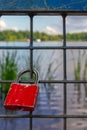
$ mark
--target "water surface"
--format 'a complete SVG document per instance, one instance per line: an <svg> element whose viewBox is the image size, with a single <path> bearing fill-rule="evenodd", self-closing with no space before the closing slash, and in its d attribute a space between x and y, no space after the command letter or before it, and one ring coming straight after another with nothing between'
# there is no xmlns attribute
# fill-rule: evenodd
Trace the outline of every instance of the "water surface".
<svg viewBox="0 0 87 130"><path fill-rule="evenodd" d="M63 80L63 50L34 50L33 56L34 66L38 69L39 75L39 79L42 80ZM43 114L41 115L47 114L51 114L55 115L59 114L63 114L63 105L64 101L63 88L63 84L39 84L40 89L37 104L37 106L33 114ZM78 115L83 115L87 114L87 84L67 84L67 114ZM72 80L76 79L75 70L78 70L78 63L80 66L80 72L78 72L79 76L76 78L83 79L84 75L84 70L87 71L85 67L87 55L87 51L85 50L80 50L76 49L74 50L68 50L66 51L67 61L67 78L68 80ZM33 119L33 129L36 130L49 130L47 129L54 130L62 130L63 128L63 119ZM29 130L29 119L0 119L0 129L3 130L20 130L24 129ZM68 130L82 130L87 129L87 119L82 118L84 119L67 119L67 126ZM17 56L20 60L18 62L19 67L19 71L24 69L29 66L30 61L29 60L29 50L17 50ZM34 42L34 46L61 46L63 42L42 42L38 43ZM25 42L12 42L8 43L4 42L0 42L0 46L4 45L5 46L29 46L29 43ZM67 45L72 46L87 46L87 42L68 42ZM3 114L8 113L3 107L2 102L1 106L1 110L0 113ZM3 50L0 50L0 58L2 55ZM11 53L16 50L9 50ZM16 113L21 113L23 114L25 112L18 112Z"/></svg>

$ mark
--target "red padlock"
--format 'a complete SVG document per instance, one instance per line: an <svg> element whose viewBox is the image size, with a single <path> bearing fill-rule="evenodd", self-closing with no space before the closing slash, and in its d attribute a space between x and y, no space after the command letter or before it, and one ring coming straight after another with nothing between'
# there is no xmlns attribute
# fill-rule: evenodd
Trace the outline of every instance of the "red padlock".
<svg viewBox="0 0 87 130"><path fill-rule="evenodd" d="M33 111L35 107L38 93L39 89L38 85L36 84L38 83L32 84L24 84L16 83L12 83L9 90L4 103L4 107L7 109L12 110L18 110L29 111ZM17 81L19 80L20 76L26 72L31 72L28 70L26 70L24 71L20 73L19 73ZM34 73L36 77L36 81L37 81L38 73L35 71L32 72Z"/></svg>

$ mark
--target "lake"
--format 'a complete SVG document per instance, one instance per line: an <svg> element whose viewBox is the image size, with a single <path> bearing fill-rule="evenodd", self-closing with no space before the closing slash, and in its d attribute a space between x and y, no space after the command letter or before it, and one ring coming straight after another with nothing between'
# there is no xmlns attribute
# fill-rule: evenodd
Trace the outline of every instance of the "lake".
<svg viewBox="0 0 87 130"><path fill-rule="evenodd" d="M39 80L63 80L63 50L34 50L33 56L34 66L38 71L39 75ZM37 106L34 112L34 114L52 114L54 115L59 114L63 114L63 84L39 84L40 89L37 104ZM87 114L87 84L67 84L67 114L75 114L83 115ZM76 50L78 49L73 50L69 49L66 54L67 58L67 79L69 80L78 79L82 79L84 78L84 74L87 70L86 65L87 55L87 51L85 50ZM63 119L40 119L35 118L37 119L33 119L33 129L36 130L49 130L47 129L54 130L63 130ZM29 119L0 119L0 130L22 130L24 129L29 130ZM26 68L29 68L30 59L29 50L17 50L17 55L19 70L20 71ZM70 130L83 130L87 129L87 119L81 118L83 119L67 119L67 129ZM30 43L24 42L2 42L1 41L0 46L28 46L29 44ZM61 46L63 42L34 42L34 46ZM87 42L68 42L67 45L72 46L83 46L81 45L87 46ZM3 114L10 113L12 112L6 111L3 107L3 103L1 103L1 109L0 114ZM3 51L3 50L0 50L0 57L2 57ZM8 50L12 53L16 50ZM15 112L18 113L28 113L26 112ZM6 55L6 50L4 50L5 55ZM85 80L87 76L86 74L85 78Z"/></svg>

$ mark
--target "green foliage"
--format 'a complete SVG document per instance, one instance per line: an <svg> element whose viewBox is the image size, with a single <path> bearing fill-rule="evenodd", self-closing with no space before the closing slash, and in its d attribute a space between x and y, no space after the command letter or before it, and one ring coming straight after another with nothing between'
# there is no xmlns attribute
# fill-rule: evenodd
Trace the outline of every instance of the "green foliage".
<svg viewBox="0 0 87 130"><path fill-rule="evenodd" d="M1 31L0 34L0 41L26 41L29 37L30 39L30 32L28 31L20 31L16 32L11 30L3 30L5 31ZM55 41L62 40L62 36L60 35L49 35L43 32L34 32L33 40L37 41L35 40L40 39L42 40L40 41Z"/></svg>
<svg viewBox="0 0 87 130"><path fill-rule="evenodd" d="M83 80L86 80L87 76L87 58L85 61L83 73Z"/></svg>
<svg viewBox="0 0 87 130"><path fill-rule="evenodd" d="M20 31L16 32L11 30L3 30L5 31L1 31L0 34L0 41L25 41L28 37L29 39L30 33L27 31Z"/></svg>
<svg viewBox="0 0 87 130"><path fill-rule="evenodd" d="M19 31L15 32L17 31L7 30L3 30L5 31L1 31L0 34L0 41L26 41L29 37L30 39L30 32L28 31ZM36 41L37 39L41 39L41 41L59 41L63 39L63 35L57 34L59 35L46 34L48 33L42 32L37 32L39 31L33 33L33 40ZM66 36L67 40L68 41L86 41L87 39L87 33L86 32L82 32L80 33L74 33L70 34L68 32Z"/></svg>
<svg viewBox="0 0 87 130"><path fill-rule="evenodd" d="M75 75L75 80L79 80L80 79L81 71L81 60L80 59L81 55L79 50L79 54L77 64L74 71Z"/></svg>
<svg viewBox="0 0 87 130"><path fill-rule="evenodd" d="M79 33L75 33L69 34L68 32L67 36L67 40L70 41L87 41L87 33L86 32L83 32Z"/></svg>
<svg viewBox="0 0 87 130"><path fill-rule="evenodd" d="M86 80L87 78L87 64L86 51L85 50L81 53L80 49L78 52L78 55L77 62L75 65L75 60L73 56L73 51L71 51L73 59L74 69L74 76L75 80L82 80L80 79ZM85 64L82 64L83 63Z"/></svg>
<svg viewBox="0 0 87 130"><path fill-rule="evenodd" d="M9 51L7 51L6 56L4 52L3 51L3 55L1 59L0 60L0 78L3 80L15 80L16 79L17 69L17 63L16 58L17 52L12 52L12 53L11 55ZM9 88L9 84L3 84L2 88L2 92L4 92L6 94Z"/></svg>

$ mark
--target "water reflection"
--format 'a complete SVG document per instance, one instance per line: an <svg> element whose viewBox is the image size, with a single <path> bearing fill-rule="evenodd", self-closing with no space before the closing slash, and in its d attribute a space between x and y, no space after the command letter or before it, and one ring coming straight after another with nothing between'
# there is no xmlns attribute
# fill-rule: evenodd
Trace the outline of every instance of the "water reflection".
<svg viewBox="0 0 87 130"><path fill-rule="evenodd" d="M39 112L40 113L36 112L39 114L49 114L47 115L52 114L56 114L54 115L58 114L62 114L63 110L62 108L63 104L62 100L63 98L62 94L63 96L63 91L62 90L63 88L61 84L61 90L59 90L59 86L54 86L54 90L53 88L52 91L49 91L49 89L47 93L47 89L45 89L44 85L42 88L40 85L40 92L38 101L37 105Z"/></svg>

